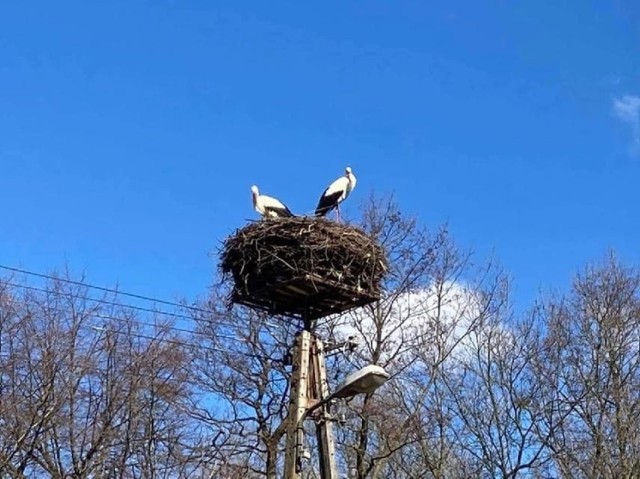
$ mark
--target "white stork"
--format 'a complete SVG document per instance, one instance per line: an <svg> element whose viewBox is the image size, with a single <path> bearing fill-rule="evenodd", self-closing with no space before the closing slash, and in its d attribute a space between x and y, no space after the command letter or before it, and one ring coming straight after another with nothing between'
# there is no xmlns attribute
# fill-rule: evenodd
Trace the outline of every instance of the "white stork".
<svg viewBox="0 0 640 479"><path fill-rule="evenodd" d="M260 195L259 192L258 187L254 185L251 187L254 209L264 218L271 218L294 217L293 213L288 208L288 207L278 200L272 197L264 195Z"/></svg>
<svg viewBox="0 0 640 479"><path fill-rule="evenodd" d="M338 221L340 220L340 215L339 204L347 198L356 185L356 178L350 167L347 167L345 171L345 175L332 182L323 193L319 200L318 204L315 211L315 216L326 216L331 210L335 208Z"/></svg>

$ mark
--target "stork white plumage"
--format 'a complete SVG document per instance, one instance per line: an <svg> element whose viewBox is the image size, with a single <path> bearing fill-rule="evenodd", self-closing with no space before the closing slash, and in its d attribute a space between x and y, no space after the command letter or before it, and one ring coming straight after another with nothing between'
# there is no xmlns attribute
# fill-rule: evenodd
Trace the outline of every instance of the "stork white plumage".
<svg viewBox="0 0 640 479"><path fill-rule="evenodd" d="M356 178L350 167L347 167L345 171L345 175L332 182L323 193L319 200L318 204L315 211L315 216L326 216L331 210L335 208L338 221L340 220L340 213L339 206L349 195L356 185Z"/></svg>
<svg viewBox="0 0 640 479"><path fill-rule="evenodd" d="M273 218L294 217L293 213L281 201L269 196L260 194L257 186L255 185L251 187L254 209L264 218Z"/></svg>

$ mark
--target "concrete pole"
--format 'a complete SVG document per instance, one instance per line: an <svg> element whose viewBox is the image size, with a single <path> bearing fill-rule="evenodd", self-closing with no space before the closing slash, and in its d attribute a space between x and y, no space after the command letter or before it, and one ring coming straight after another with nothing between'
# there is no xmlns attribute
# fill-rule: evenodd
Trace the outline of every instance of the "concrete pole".
<svg viewBox="0 0 640 479"><path fill-rule="evenodd" d="M304 436L303 424L298 424L308 406L308 384L310 364L311 332L304 330L299 333L295 342L293 358L293 367L290 390L290 401L287 419L287 440L284 479L300 479L301 467L299 454L303 444Z"/></svg>
<svg viewBox="0 0 640 479"><path fill-rule="evenodd" d="M316 427L316 432L319 450L319 458L321 479L338 479L335 455L335 446L333 432L333 424L329 417L329 403L320 407L320 419ZM312 360L314 369L315 387L315 396L320 402L329 396L329 390L326 371L325 358L322 340L315 338L314 345L312 349Z"/></svg>

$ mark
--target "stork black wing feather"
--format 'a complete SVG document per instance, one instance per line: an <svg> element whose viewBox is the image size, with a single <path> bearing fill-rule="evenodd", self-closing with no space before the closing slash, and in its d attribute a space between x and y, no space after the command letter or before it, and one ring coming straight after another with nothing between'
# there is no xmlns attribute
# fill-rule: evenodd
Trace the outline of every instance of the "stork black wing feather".
<svg viewBox="0 0 640 479"><path fill-rule="evenodd" d="M327 195L328 188L320 198L314 214L317 216L324 216L337 206L338 200L343 192L338 191L332 194Z"/></svg>
<svg viewBox="0 0 640 479"><path fill-rule="evenodd" d="M278 207L267 207L266 210L269 211L274 212L277 216L282 218L287 217L292 217L296 216L289 210L289 208L285 205L284 204L282 208Z"/></svg>
<svg viewBox="0 0 640 479"><path fill-rule="evenodd" d="M293 217L295 216L289 209L286 205L283 205L285 209L281 210L281 215L284 217Z"/></svg>

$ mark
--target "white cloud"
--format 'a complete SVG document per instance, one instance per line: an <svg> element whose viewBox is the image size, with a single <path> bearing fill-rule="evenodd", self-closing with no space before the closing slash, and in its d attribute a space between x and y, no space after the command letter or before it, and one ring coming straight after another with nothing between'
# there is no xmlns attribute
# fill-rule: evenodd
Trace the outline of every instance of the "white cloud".
<svg viewBox="0 0 640 479"><path fill-rule="evenodd" d="M625 95L618 98L614 98L613 105L613 110L617 118L629 125L632 131L632 147L634 151L639 151L640 147L640 96L630 95Z"/></svg>
<svg viewBox="0 0 640 479"><path fill-rule="evenodd" d="M451 355L460 357L468 354L474 348L474 340L470 334L482 312L482 301L475 291L460 282L449 282L426 289L402 294L393 300L382 325L376 325L373 317L364 309L360 309L339 318L334 333L337 339L345 339L350 336L355 337L364 349L381 346L382 359L384 363L393 357L400 359L405 351L418 347L428 348L422 352L431 355ZM376 334L378 330L382 334L379 339Z"/></svg>

